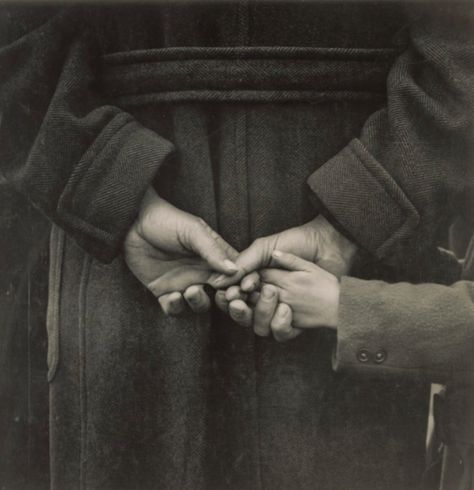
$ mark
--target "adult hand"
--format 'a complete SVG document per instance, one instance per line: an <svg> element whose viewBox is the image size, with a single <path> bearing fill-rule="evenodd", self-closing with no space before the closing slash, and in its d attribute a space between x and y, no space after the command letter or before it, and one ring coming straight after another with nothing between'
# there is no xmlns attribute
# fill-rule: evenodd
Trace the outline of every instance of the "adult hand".
<svg viewBox="0 0 474 490"><path fill-rule="evenodd" d="M153 189L149 187L143 200L138 217L128 233L124 243L124 255L126 263L134 274L158 299L165 313L173 315L182 313L186 308L186 303L194 312L201 312L209 309L210 301L202 287L208 280L213 271L231 275L238 271L233 261L237 258L238 253L201 219L178 209L158 196Z"/></svg>
<svg viewBox="0 0 474 490"><path fill-rule="evenodd" d="M291 253L303 259L314 263L327 270L338 277L346 274L349 270L358 247L337 231L323 216L319 216L307 223L269 236L257 239L245 250L240 254L235 262L239 270L235 275L214 275L209 279L209 284L218 289L223 289L238 282L244 277L241 286L244 291L248 292L256 289L258 285L258 279L255 272L272 264L272 254L274 250Z"/></svg>

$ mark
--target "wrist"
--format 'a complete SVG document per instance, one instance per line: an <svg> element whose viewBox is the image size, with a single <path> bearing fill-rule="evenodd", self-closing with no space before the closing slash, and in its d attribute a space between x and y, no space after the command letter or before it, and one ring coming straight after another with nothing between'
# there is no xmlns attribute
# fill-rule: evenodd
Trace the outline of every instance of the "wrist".
<svg viewBox="0 0 474 490"><path fill-rule="evenodd" d="M315 257L313 261L339 277L348 273L353 263L355 257L358 250L358 246L343 235L321 214L306 224L311 231L314 242Z"/></svg>

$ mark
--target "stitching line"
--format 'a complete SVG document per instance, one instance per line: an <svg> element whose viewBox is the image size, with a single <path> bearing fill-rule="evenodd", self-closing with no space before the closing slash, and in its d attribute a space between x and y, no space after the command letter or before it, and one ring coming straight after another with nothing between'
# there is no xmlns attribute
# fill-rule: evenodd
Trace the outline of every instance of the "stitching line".
<svg viewBox="0 0 474 490"><path fill-rule="evenodd" d="M83 264L80 281L78 302L79 300L79 323L78 327L79 341L79 374L80 396L80 431L81 435L80 444L80 474L79 489L86 490L87 452L88 441L87 438L88 423L87 412L87 389L86 366L86 330L85 325L86 321L87 301L87 285L89 281L89 277L92 260L89 255L84 254Z"/></svg>

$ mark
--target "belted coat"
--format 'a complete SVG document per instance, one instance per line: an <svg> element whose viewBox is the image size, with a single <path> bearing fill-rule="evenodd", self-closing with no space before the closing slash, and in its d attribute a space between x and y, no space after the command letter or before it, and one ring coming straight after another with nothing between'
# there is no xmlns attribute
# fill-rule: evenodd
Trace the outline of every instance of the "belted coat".
<svg viewBox="0 0 474 490"><path fill-rule="evenodd" d="M422 379L377 378L333 372L330 358L337 339L326 332L309 333L285 345L256 337L215 310L205 315L165 318L152 295L131 275L120 254L123 238L135 217L145 188L152 183L161 195L179 207L203 218L239 251L256 238L303 223L320 211L378 261L433 249L435 232L449 210L449 199L465 187L473 67L472 14L467 5L333 2L161 2L156 4L55 7L4 7L0 69L0 162L3 175L53 221L48 319L52 488L57 489L343 489L407 489L419 483L424 463L424 441L429 387ZM369 267L363 274L377 278L377 268Z"/></svg>

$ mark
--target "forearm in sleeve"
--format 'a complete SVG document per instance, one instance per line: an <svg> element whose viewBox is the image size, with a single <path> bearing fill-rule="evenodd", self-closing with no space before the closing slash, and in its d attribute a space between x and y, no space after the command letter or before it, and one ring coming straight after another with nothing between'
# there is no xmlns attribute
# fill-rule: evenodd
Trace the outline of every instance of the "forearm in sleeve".
<svg viewBox="0 0 474 490"><path fill-rule="evenodd" d="M97 64L93 30L85 7L62 8L37 25L27 28L17 26L28 26L28 15L18 7L19 16L14 12L4 16L2 22L7 24L5 32L14 32L0 50L0 170L6 179L52 220L64 229L87 251L102 260L109 261L119 252L123 238L136 216L142 196L164 160L173 148L170 143L137 122L131 115L108 103L96 89L96 72Z"/></svg>
<svg viewBox="0 0 474 490"><path fill-rule="evenodd" d="M419 6L427 11L411 24L407 47L391 68L387 82L387 105L367 119L360 135L311 175L308 181L316 205L331 219L335 225L362 248L383 259L410 247L430 244L441 220L449 210L452 199L461 193L468 183L466 172L472 158L474 99L474 16L472 4L446 3Z"/></svg>
<svg viewBox="0 0 474 490"><path fill-rule="evenodd" d="M341 283L337 349L335 355L335 369L383 375L390 373L405 376L418 375L436 382L445 382L451 379L474 379L474 281L460 281L451 286L432 284L413 285L408 283L389 284L381 281L367 281L344 276Z"/></svg>

